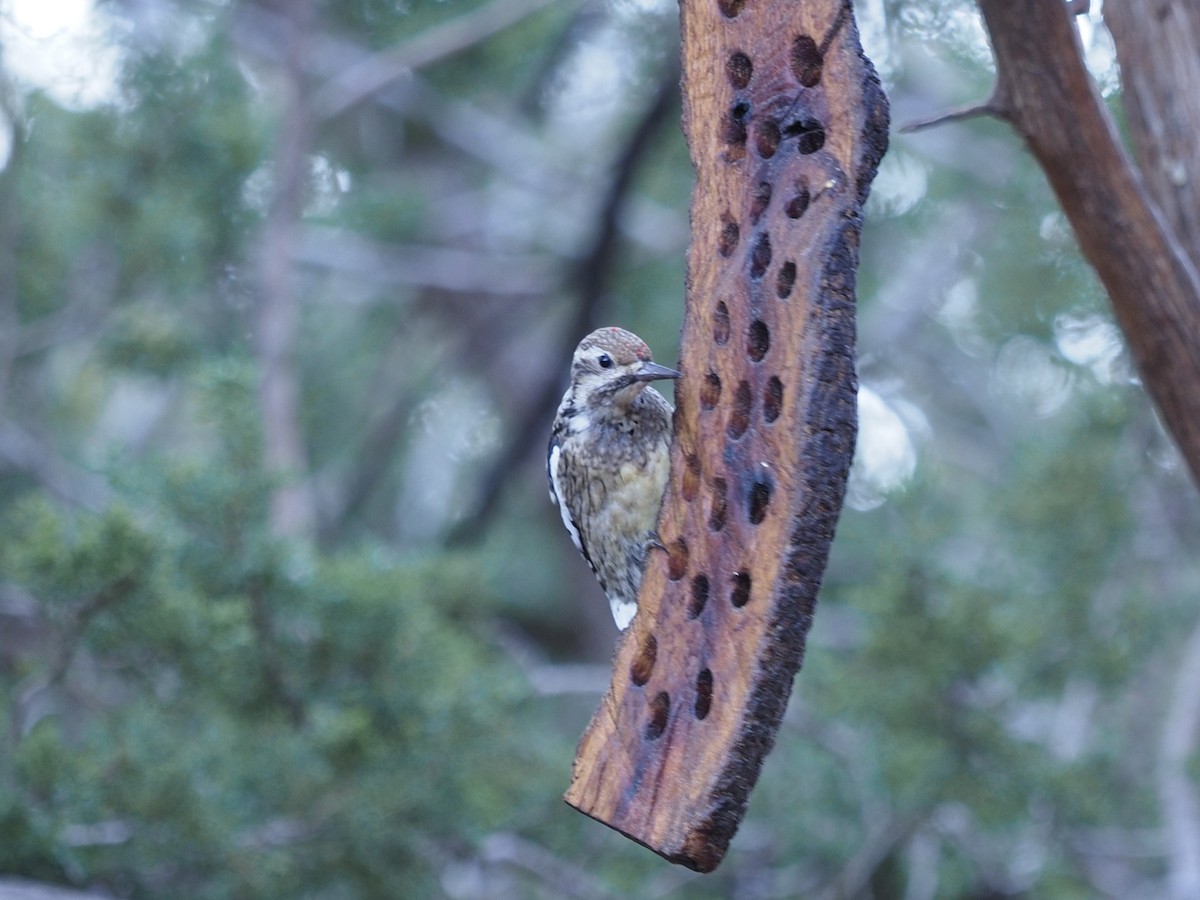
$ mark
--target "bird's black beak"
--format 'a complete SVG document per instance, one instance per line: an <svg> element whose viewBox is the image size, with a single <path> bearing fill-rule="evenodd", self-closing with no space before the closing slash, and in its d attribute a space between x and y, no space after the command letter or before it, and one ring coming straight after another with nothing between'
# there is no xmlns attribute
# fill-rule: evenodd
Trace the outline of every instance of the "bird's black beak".
<svg viewBox="0 0 1200 900"><path fill-rule="evenodd" d="M638 382L647 382L664 379L676 379L681 377L681 373L677 371L661 365L651 362L644 362L634 375L634 380Z"/></svg>

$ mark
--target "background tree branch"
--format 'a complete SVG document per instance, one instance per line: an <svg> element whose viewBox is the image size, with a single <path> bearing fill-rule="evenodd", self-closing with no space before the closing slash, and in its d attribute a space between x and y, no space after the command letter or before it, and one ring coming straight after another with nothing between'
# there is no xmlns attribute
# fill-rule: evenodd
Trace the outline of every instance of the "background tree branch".
<svg viewBox="0 0 1200 900"><path fill-rule="evenodd" d="M291 259L306 195L310 148L314 128L306 84L306 64L313 13L311 2L296 2L281 20L285 50L281 72L286 103L276 149L273 196L261 237L259 265L260 296L257 342L260 370L260 396L266 469L285 479L272 496L271 521L276 533L288 535L312 535L316 521L315 503L310 486L305 482L308 466L300 422L300 376L293 356L300 312L292 278Z"/></svg>
<svg viewBox="0 0 1200 900"><path fill-rule="evenodd" d="M1118 134L1085 67L1079 36L1070 11L1060 0L978 0L997 62L998 80L993 103L1023 137L1043 169L1077 235L1080 247L1104 284L1141 375L1191 471L1194 482L1200 486L1200 276L1170 222L1153 201L1121 145Z"/></svg>

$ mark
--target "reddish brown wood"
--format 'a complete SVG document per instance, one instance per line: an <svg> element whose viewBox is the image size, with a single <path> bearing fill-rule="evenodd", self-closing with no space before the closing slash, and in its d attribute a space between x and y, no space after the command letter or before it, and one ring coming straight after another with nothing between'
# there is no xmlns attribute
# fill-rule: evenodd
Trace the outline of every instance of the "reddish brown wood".
<svg viewBox="0 0 1200 900"><path fill-rule="evenodd" d="M1143 181L1125 153L1112 122L1086 70L1076 27L1062 0L979 0L997 61L998 81L991 108L1008 119L1022 136L1041 165L1077 235L1080 247L1104 284L1143 380L1181 451L1196 483L1200 486L1200 275L1170 220L1150 198ZM1154 15L1166 4L1140 4L1137 15ZM1194 163L1196 134L1189 149ZM1186 220L1181 214L1174 217L1185 228Z"/></svg>
<svg viewBox="0 0 1200 900"><path fill-rule="evenodd" d="M854 286L862 203L886 145L888 109L873 69L861 52L851 6L842 0L682 0L685 128L697 172L672 474L659 528L666 552L652 554L640 596L640 612L618 648L612 685L580 743L567 802L674 861L704 872L717 867L744 813L749 794L776 733L797 671L843 495L856 429Z"/></svg>
<svg viewBox="0 0 1200 900"><path fill-rule="evenodd" d="M1129 133L1143 180L1183 248L1194 264L1200 262L1200 116L1200 5L1169 0L1105 0L1104 17L1113 37L1121 70L1122 100L1129 119Z"/></svg>

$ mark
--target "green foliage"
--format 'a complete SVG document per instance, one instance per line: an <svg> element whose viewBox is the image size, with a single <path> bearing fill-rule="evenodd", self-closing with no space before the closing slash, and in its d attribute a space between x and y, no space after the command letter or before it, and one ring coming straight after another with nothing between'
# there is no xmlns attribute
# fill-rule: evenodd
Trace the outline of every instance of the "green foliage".
<svg viewBox="0 0 1200 900"><path fill-rule="evenodd" d="M844 512L801 678L744 824L719 872L702 877L683 872L562 805L574 743L596 706L613 639L600 596L545 500L542 433L517 434L532 401L563 368L557 343L576 313L578 266L594 240L614 164L675 48L674 7L552 4L507 29L398 76L350 110L308 122L308 181L279 262L295 320L283 361L297 373L296 435L306 471L267 470L259 302L269 282L263 241L291 94L282 62L284 8L208 1L155 6L111 30L122 59L112 102L76 109L6 75L3 121L15 140L0 185L0 749L0 872L138 897L557 897L563 894L705 898L736 896L1095 896L1112 870L1154 894L1168 863L1134 843L1167 828L1158 781L1161 736L1200 585L1200 507L1131 373L1102 292L1036 167L1001 122L962 124L893 140L868 213L859 278L859 375L902 421L915 466L880 494L880 506ZM678 334L692 168L672 112L634 166L596 316L636 329L670 363ZM915 109L978 100L993 82L975 6L965 0L888 0L886 22L858 3L900 122ZM317 2L299 97L311 104L358 63L492 5L468 0ZM283 486L312 489L319 533L285 539L272 524L272 503ZM527 454L502 476L496 504L480 503L492 459L522 438ZM481 515L479 543L449 548L445 534ZM144 4L98 4L106 14L135 16Z"/></svg>
<svg viewBox="0 0 1200 900"><path fill-rule="evenodd" d="M262 518L244 514L259 490L238 480L235 448L206 467L188 465L163 482L173 513L162 509L151 526L116 506L99 516L64 515L37 498L17 506L6 520L3 569L42 601L46 616L73 623L58 633L61 648L8 687L20 689L48 676L59 653L69 653L67 706L25 721L23 738L4 752L25 800L4 810L0 870L121 885L138 893L158 894L166 883L188 885L190 896L398 895L430 881L429 841L474 839L521 816L535 783L547 792L537 741L539 714L524 703L525 691L514 667L458 612L489 592L470 557L383 562L360 552L307 561L266 536ZM63 835L67 823L117 823L125 838L112 846L72 848Z"/></svg>

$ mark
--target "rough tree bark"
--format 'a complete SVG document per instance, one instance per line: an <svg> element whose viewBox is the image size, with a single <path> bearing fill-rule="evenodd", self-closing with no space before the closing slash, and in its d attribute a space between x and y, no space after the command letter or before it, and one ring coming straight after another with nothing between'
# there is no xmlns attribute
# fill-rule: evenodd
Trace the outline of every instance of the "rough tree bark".
<svg viewBox="0 0 1200 900"><path fill-rule="evenodd" d="M1073 227L1082 250L1103 282L1145 385L1177 443L1196 484L1200 486L1200 274L1170 213L1189 205L1186 195L1162 207L1147 189L1147 183L1170 195L1179 188L1171 167L1143 178L1126 154L1113 123L1084 64L1081 44L1071 13L1063 0L978 0L992 43L998 71L997 86L985 109L1008 120L1023 137L1045 173ZM1174 144L1143 152L1153 169L1181 146ZM1178 86L1178 104L1187 104L1198 86ZM1149 102L1141 108L1163 114L1167 106ZM1153 18L1145 3L1140 5L1135 19ZM1160 43L1149 37L1150 56L1160 52ZM1135 143L1155 144L1151 135L1142 135ZM1160 14L1165 7L1183 4L1152 3ZM1198 135L1193 131L1190 144L1194 148Z"/></svg>

